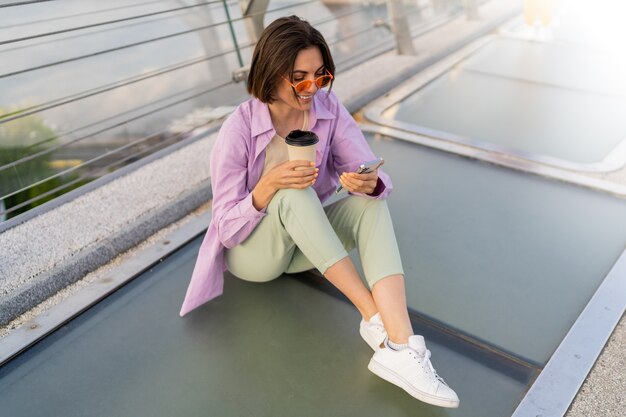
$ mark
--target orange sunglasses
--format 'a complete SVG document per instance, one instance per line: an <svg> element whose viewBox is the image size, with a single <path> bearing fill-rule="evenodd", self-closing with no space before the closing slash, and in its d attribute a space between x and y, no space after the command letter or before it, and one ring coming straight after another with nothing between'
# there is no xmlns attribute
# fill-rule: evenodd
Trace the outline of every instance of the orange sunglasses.
<svg viewBox="0 0 626 417"><path fill-rule="evenodd" d="M327 86L331 81L335 77L327 70L325 70L327 74L319 77L313 80L305 80L301 81L294 85L287 78L283 77L286 82L292 86L296 93L301 93L311 87L314 82L318 88L322 88Z"/></svg>

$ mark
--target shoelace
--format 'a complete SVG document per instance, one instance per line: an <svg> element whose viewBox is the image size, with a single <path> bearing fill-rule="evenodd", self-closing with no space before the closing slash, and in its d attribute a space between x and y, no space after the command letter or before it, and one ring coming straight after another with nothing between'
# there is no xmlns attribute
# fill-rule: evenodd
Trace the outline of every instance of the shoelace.
<svg viewBox="0 0 626 417"><path fill-rule="evenodd" d="M425 354L424 357L428 365L436 379L438 380L446 386L448 386L444 379L438 375L432 364L430 360L431 354L430 350L427 349Z"/></svg>
<svg viewBox="0 0 626 417"><path fill-rule="evenodd" d="M440 377L432 365L431 361L430 360L431 354L430 350L426 349L426 351L424 355L420 355L417 351L412 351L417 355L413 357L416 359L420 359L421 358L423 362L427 363L430 370L431 370L432 374L435 378L436 379L446 386L448 386L448 384L446 383L442 377Z"/></svg>

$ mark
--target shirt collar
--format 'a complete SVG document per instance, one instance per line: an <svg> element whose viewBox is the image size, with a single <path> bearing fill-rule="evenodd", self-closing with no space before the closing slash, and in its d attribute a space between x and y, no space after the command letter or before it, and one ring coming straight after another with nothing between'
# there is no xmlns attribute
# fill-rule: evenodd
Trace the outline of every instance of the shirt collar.
<svg viewBox="0 0 626 417"><path fill-rule="evenodd" d="M313 103L311 109L309 117L309 123L312 130L316 124L317 120L323 120L334 119L335 115L327 109L326 103L328 100L328 92L324 91L319 91L314 97Z"/></svg>
<svg viewBox="0 0 626 417"><path fill-rule="evenodd" d="M253 98L251 102L251 133L252 137L255 137L270 130L273 130L273 127L269 111L268 105L255 98Z"/></svg>

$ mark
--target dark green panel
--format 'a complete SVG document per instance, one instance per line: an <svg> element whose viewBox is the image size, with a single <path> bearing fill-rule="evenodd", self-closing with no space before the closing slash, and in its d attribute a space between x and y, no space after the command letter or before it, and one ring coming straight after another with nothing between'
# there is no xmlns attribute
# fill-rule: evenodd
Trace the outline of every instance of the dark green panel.
<svg viewBox="0 0 626 417"><path fill-rule="evenodd" d="M453 69L384 112L383 116L388 119L462 136L469 139L481 141L507 148L517 153L556 158L575 163L588 164L601 162L616 146L626 138L626 124L623 117L626 112L626 97L610 96L559 88L467 71L460 69Z"/></svg>
<svg viewBox="0 0 626 417"><path fill-rule="evenodd" d="M0 399L2 414L14 417L61 416L139 417L144 416L396 416L465 416L500 417L510 414L523 394L530 374L446 335L427 336L436 368L459 393L462 403L460 410L447 410L425 405L370 373L366 366L373 352L358 336L359 315L351 305L303 283L304 277L285 276L267 284L253 284L227 276L225 295L180 319L178 313L200 242L199 238L188 245L0 370Z"/></svg>
<svg viewBox="0 0 626 417"><path fill-rule="evenodd" d="M375 153L386 160L384 168L393 178L394 189L389 202L407 277L407 295L410 307L423 314L535 363L544 364L556 348L626 245L626 201L603 194L396 140L380 139L370 141Z"/></svg>

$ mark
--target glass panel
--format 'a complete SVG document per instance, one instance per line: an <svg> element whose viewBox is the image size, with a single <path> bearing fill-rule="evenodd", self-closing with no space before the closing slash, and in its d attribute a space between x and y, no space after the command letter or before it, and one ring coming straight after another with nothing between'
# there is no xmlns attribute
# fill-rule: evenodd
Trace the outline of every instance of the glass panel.
<svg viewBox="0 0 626 417"><path fill-rule="evenodd" d="M626 201L577 187L556 182L399 141L386 139L370 141L375 154L386 159L384 170L391 175L395 186L389 202L406 274L409 305L418 312L537 364L545 364L626 245Z"/></svg>
<svg viewBox="0 0 626 417"><path fill-rule="evenodd" d="M626 71L626 62L611 54L598 50L565 43L530 42L514 38L498 37L465 60L461 65L462 69L481 73L542 84L546 87L550 86L608 95L626 95L626 81L623 76Z"/></svg>
<svg viewBox="0 0 626 417"><path fill-rule="evenodd" d="M481 415L485 417L510 415L526 388L530 374L505 364L482 351L443 335L427 335L435 367L460 394L462 404L459 410L445 410L421 403L368 371L367 366L373 351L358 336L359 314L351 305L301 282L294 276L285 276L265 284L250 283L227 276L224 295L181 319L178 313L201 241L201 236L13 361L0 369L0 400L5 414L15 416L144 416L165 415L188 416L204 415L209 409L212 416L269 415L318 416L322 415L449 416Z"/></svg>
<svg viewBox="0 0 626 417"><path fill-rule="evenodd" d="M577 163L594 163L602 161L626 136L626 126L623 122L623 116L626 112L626 97L600 95L536 84L456 69L445 74L399 103L386 110L383 115L389 119L463 136L470 139L496 144L526 155L547 156Z"/></svg>

